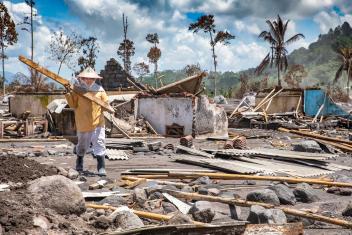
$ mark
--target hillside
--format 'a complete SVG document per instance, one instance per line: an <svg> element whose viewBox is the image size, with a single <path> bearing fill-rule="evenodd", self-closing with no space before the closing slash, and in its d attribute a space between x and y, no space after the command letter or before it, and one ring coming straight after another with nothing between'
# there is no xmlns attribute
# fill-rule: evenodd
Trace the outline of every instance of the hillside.
<svg viewBox="0 0 352 235"><path fill-rule="evenodd" d="M324 86L330 83L331 84L335 76L335 72L339 66L339 62L335 50L341 47L352 47L352 27L346 22L334 29L330 29L328 33L320 35L317 41L309 45L308 49L302 47L293 51L288 57L289 67L288 71L282 74L283 79L291 69L291 73L294 65L301 65L302 72L301 70L299 76L302 81L300 84L301 87L314 86L319 85ZM221 93L225 95L236 94L240 87L240 77L244 75L248 77L248 85L255 89L261 88L262 81L264 77L268 77L268 85L271 86L275 85L277 81L275 68L267 68L261 76L255 76L254 71L254 67L246 70L235 73L233 72L225 72L217 74L218 80L218 88ZM164 76L163 80L165 84L167 84L185 77L184 71L167 70L159 73ZM154 85L155 83L152 76L147 76L142 80L146 83ZM213 89L213 81L206 79L205 84L209 92ZM345 87L347 77L344 75L337 85L341 87ZM283 82L283 86L289 86L287 83ZM293 77L298 76L295 73Z"/></svg>

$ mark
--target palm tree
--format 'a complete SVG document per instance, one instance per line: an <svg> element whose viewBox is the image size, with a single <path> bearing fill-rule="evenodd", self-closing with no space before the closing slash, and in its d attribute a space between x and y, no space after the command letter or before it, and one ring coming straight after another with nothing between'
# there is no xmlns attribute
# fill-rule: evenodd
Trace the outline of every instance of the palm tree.
<svg viewBox="0 0 352 235"><path fill-rule="evenodd" d="M341 76L343 71L346 71L347 73L347 91L348 99L351 99L349 98L350 86L350 81L352 78L352 48L342 48L337 51L342 62L342 63L336 73L334 81L335 83Z"/></svg>
<svg viewBox="0 0 352 235"><path fill-rule="evenodd" d="M289 21L283 22L279 15L278 15L276 20L271 21L269 20L266 21L269 27L269 31L264 31L260 33L259 38L263 38L263 40L269 42L271 50L256 69L256 73L259 74L270 64L271 68L274 63L277 68L278 84L281 88L280 71L286 70L288 66L287 57L287 53L286 46L304 37L304 35L300 33L293 36L287 40L285 40L285 35Z"/></svg>

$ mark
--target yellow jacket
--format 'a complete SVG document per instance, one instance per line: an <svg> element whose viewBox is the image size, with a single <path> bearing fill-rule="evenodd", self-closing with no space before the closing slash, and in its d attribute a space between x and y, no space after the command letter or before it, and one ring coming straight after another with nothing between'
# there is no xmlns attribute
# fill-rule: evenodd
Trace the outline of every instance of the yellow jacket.
<svg viewBox="0 0 352 235"><path fill-rule="evenodd" d="M70 107L74 109L75 113L75 119L76 127L77 131L82 132L86 132L93 131L97 127L103 127L105 124L104 115L101 106L87 99L80 96L73 92L65 94L66 99ZM94 92L90 91L91 94L107 103L108 101L108 97L104 89L99 89L99 91Z"/></svg>

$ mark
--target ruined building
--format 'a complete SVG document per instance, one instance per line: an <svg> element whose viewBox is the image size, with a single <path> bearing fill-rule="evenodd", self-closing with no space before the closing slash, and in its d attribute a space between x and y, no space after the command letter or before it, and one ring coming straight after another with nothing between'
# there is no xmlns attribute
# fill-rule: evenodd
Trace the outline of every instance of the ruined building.
<svg viewBox="0 0 352 235"><path fill-rule="evenodd" d="M111 60L108 60L105 66L104 70L101 70L99 75L103 77L102 81L101 79L101 84L105 90L109 91L113 90L117 90L123 88L127 88L131 86L129 82L127 80L127 74L119 63L113 58L109 59Z"/></svg>

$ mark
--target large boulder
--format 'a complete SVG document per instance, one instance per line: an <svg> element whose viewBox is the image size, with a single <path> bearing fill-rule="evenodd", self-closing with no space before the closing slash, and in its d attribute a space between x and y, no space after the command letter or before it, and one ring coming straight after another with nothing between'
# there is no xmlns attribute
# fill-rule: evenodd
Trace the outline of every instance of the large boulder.
<svg viewBox="0 0 352 235"><path fill-rule="evenodd" d="M283 184L278 184L276 185L270 186L269 189L273 190L276 194L278 197L281 204L288 205L295 205L296 201L295 195L294 195L292 190L290 188Z"/></svg>
<svg viewBox="0 0 352 235"><path fill-rule="evenodd" d="M55 175L51 176L45 176L30 182L28 187L28 191L32 194L34 200L35 200L45 207L50 208L61 214L74 214L81 215L85 210L85 201L83 197L82 193L80 189L74 182L67 178L63 176L59 175Z"/></svg>
<svg viewBox="0 0 352 235"><path fill-rule="evenodd" d="M248 201L252 201L259 202L267 203L275 205L280 205L280 202L278 197L275 193L275 192L269 189L257 189L259 190L255 190L249 193L248 193L246 198Z"/></svg>
<svg viewBox="0 0 352 235"><path fill-rule="evenodd" d="M214 202L202 201L198 201L194 203L189 212L193 217L196 221L206 222L207 223L211 222L215 220L217 221L230 218L231 219L238 219L237 212L235 206L230 206L222 203Z"/></svg>
<svg viewBox="0 0 352 235"><path fill-rule="evenodd" d="M126 206L122 206L122 207L117 208L113 213L109 215L108 219L113 222L116 226L122 228L123 230L139 228L144 226L142 220L127 207Z"/></svg>
<svg viewBox="0 0 352 235"><path fill-rule="evenodd" d="M285 214L282 210L278 209L265 209L264 207L256 205L252 205L250 209L250 213L247 219L250 223L257 224L261 224L265 223L272 224L283 224L287 223L287 219Z"/></svg>
<svg viewBox="0 0 352 235"><path fill-rule="evenodd" d="M314 202L319 200L319 199L314 190L309 184L305 183L301 183L297 185L293 192L298 202L299 201L305 203L309 203Z"/></svg>
<svg viewBox="0 0 352 235"><path fill-rule="evenodd" d="M294 151L307 152L321 152L322 150L320 146L316 141L312 140L306 140L296 143L294 143L292 144L293 148Z"/></svg>

